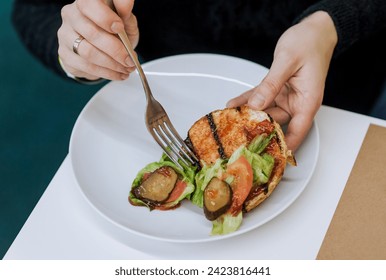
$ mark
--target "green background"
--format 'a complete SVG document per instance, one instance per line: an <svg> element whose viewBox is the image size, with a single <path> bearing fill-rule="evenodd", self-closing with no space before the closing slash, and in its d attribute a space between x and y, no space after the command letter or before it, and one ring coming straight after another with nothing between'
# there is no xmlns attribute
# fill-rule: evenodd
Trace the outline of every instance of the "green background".
<svg viewBox="0 0 386 280"><path fill-rule="evenodd" d="M0 255L1 259L6 252L56 172L68 152L68 148L71 131L77 117L86 103L101 86L85 86L60 78L46 69L24 48L13 27L10 20L12 1L8 0L1 0L0 5L0 145Z"/></svg>

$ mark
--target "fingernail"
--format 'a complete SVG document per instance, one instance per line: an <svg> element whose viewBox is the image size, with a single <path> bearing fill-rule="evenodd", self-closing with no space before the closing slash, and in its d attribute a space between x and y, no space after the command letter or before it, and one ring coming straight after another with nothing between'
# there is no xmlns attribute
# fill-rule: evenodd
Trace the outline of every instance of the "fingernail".
<svg viewBox="0 0 386 280"><path fill-rule="evenodd" d="M124 28L123 24L121 22L117 21L115 22L113 22L111 26L111 29L113 33L117 33L121 32Z"/></svg>
<svg viewBox="0 0 386 280"><path fill-rule="evenodd" d="M133 62L130 57L127 57L125 60L126 65L130 67L134 67L135 66Z"/></svg>
<svg viewBox="0 0 386 280"><path fill-rule="evenodd" d="M256 109L261 109L261 106L262 108L265 102L265 99L260 95L257 94L255 95L249 100L248 104L252 107Z"/></svg>

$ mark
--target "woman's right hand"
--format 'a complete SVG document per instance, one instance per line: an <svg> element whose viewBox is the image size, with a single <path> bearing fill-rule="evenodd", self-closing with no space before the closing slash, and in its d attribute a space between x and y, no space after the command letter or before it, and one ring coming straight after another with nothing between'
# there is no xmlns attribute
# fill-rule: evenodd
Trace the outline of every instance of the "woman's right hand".
<svg viewBox="0 0 386 280"><path fill-rule="evenodd" d="M77 0L71 4L64 6L61 13L62 17L62 24L57 33L59 44L58 52L64 69L68 72L77 77L92 80L102 78L110 80L123 80L127 78L131 72L135 70L134 64L128 55L122 43L116 34L125 29L134 48L138 44L139 34L136 17L132 13L132 9L134 4L134 0L114 0L114 4L119 15L112 11L107 5L104 0ZM84 38L77 47L78 55L73 50L74 41L79 37Z"/></svg>

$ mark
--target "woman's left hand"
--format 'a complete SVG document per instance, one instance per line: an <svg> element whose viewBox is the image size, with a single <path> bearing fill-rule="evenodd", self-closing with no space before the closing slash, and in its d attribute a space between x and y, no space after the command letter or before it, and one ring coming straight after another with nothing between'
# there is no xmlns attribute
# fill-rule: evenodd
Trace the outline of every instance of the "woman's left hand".
<svg viewBox="0 0 386 280"><path fill-rule="evenodd" d="M322 103L326 78L333 52L338 40L336 31L332 20L326 12L318 11L287 30L280 38L275 49L273 62L268 74L258 86L229 101L227 107L233 107L247 104L252 108L265 111L281 124L288 123L288 128L286 134L286 141L289 148L295 151L304 139L312 125L313 119Z"/></svg>

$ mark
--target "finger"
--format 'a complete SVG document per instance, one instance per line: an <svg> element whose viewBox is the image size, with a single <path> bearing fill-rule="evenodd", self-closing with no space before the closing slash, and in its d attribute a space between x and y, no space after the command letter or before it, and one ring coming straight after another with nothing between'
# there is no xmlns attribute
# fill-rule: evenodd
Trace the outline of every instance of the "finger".
<svg viewBox="0 0 386 280"><path fill-rule="evenodd" d="M132 71L132 67L126 67L119 63L103 52L88 42L87 39L83 39L81 43L78 48L78 55L85 59L85 60L102 67L104 67L123 74L128 74Z"/></svg>
<svg viewBox="0 0 386 280"><path fill-rule="evenodd" d="M243 105L247 103L249 98L252 94L253 93L253 89L251 89L236 97L232 99L227 102L226 107L230 108L239 106Z"/></svg>
<svg viewBox="0 0 386 280"><path fill-rule="evenodd" d="M110 80L124 80L128 78L129 74L117 72L107 68L91 63L80 56L67 49L63 49L62 53L63 61L67 70L75 76L78 77L83 77L89 79L92 77L102 78Z"/></svg>
<svg viewBox="0 0 386 280"><path fill-rule="evenodd" d="M83 72L74 68L70 65L74 65L72 63L68 64L67 61L69 61L67 57L66 52L64 52L64 55L59 55L61 62L61 64L66 73L69 73L76 77L81 78L85 78L89 80L96 80L100 79L100 77L94 76L88 73Z"/></svg>
<svg viewBox="0 0 386 280"><path fill-rule="evenodd" d="M84 59L92 63L102 67L108 68L114 71L119 72L123 74L128 74L133 71L133 67L124 66L88 42L87 39L83 39L78 45L77 50L77 54ZM68 49L72 50L73 38L79 35L67 25L63 25L58 31L59 49L59 54L62 58L63 56L62 50L67 46Z"/></svg>
<svg viewBox="0 0 386 280"><path fill-rule="evenodd" d="M80 78L84 78L91 81L100 79L100 77L95 76L85 72L75 69L70 66L67 65L63 62L64 69L66 69L66 71L71 73L74 76Z"/></svg>
<svg viewBox="0 0 386 280"><path fill-rule="evenodd" d="M86 39L82 41L82 46L78 54L87 60L90 61L99 66L111 69L111 70L125 74L128 74L132 72L134 68L134 66L126 66L126 67L114 60L103 52L91 45Z"/></svg>
<svg viewBox="0 0 386 280"><path fill-rule="evenodd" d="M280 92L286 83L298 70L294 63L290 63L290 61L286 58L280 55L274 59L273 63L267 75L262 81L254 90L248 101L248 105L254 109L263 110L269 106Z"/></svg>
<svg viewBox="0 0 386 280"><path fill-rule="evenodd" d="M115 8L116 8L118 14L124 21L129 19L132 14L132 10L134 5L134 0L113 0Z"/></svg>
<svg viewBox="0 0 386 280"><path fill-rule="evenodd" d="M119 16L121 17L124 23L126 31L133 47L135 48L138 43L139 32L137 20L134 14L132 14L132 10L134 5L134 0L114 0L114 4Z"/></svg>
<svg viewBox="0 0 386 280"><path fill-rule="evenodd" d="M137 20L134 14L132 14L132 10L134 5L134 0L114 0L114 5L116 9L118 14L122 19L124 23L126 32L130 42L133 48L137 46L139 38L139 32ZM133 59L129 58L133 64L134 64Z"/></svg>
<svg viewBox="0 0 386 280"><path fill-rule="evenodd" d="M128 55L124 48L122 43L117 36L107 32L96 25L87 18L83 17L81 13L75 12L68 16L72 18L73 27L74 31L83 36L89 43L97 48L101 51L108 55L111 59L117 62L126 67L133 67L134 64Z"/></svg>
<svg viewBox="0 0 386 280"><path fill-rule="evenodd" d="M295 115L291 120L288 125L288 128L285 136L287 145L290 150L295 151L297 150L307 135L312 125L313 120L313 116L303 115Z"/></svg>
<svg viewBox="0 0 386 280"><path fill-rule="evenodd" d="M291 117L289 113L280 107L270 107L265 110L265 112L271 116L275 121L281 125L287 124L290 121Z"/></svg>
<svg viewBox="0 0 386 280"><path fill-rule="evenodd" d="M80 12L84 15L91 21L97 24L101 28L108 32L116 34L124 30L124 26L122 21L120 17L106 4L104 0L76 0L76 4Z"/></svg>
<svg viewBox="0 0 386 280"><path fill-rule="evenodd" d="M127 30L128 37L134 49L138 44L139 40L139 30L138 26L137 19L133 13L125 26L126 32Z"/></svg>

